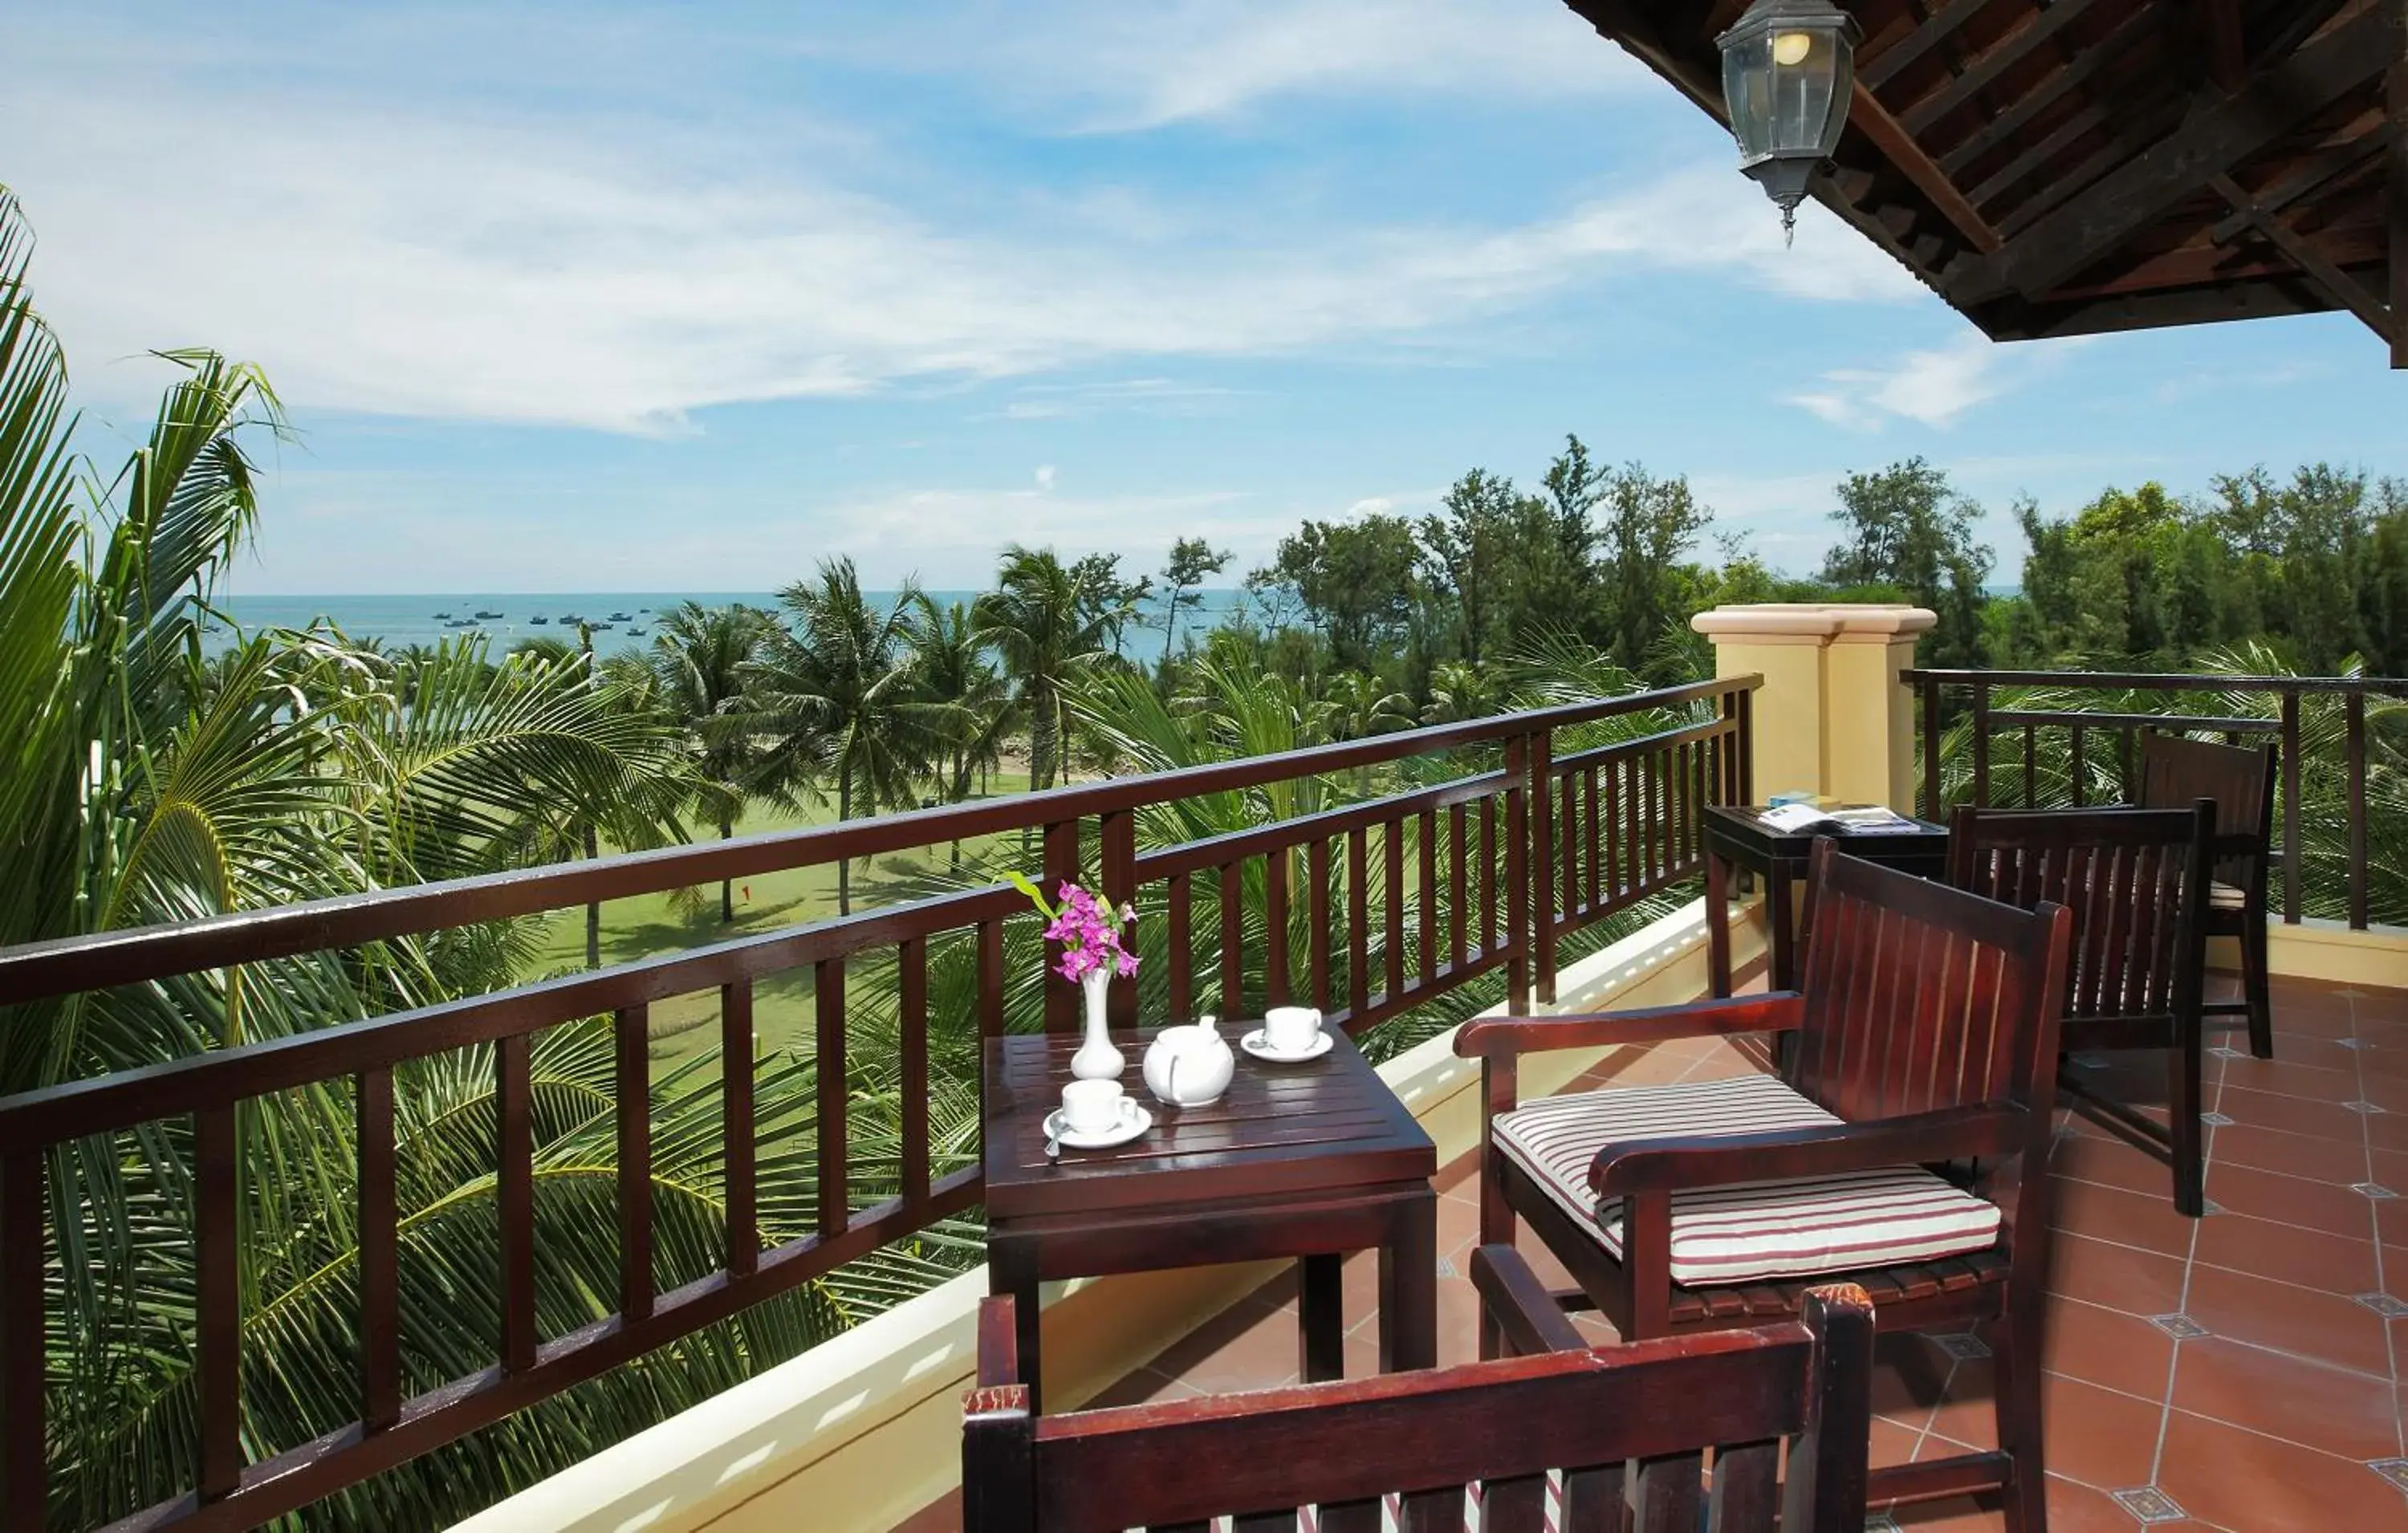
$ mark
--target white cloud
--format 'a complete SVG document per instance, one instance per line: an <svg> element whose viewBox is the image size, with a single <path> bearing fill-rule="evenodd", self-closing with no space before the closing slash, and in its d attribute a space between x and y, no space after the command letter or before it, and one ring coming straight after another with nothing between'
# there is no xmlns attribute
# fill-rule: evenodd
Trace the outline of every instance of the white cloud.
<svg viewBox="0 0 2408 1533"><path fill-rule="evenodd" d="M828 179L841 156L766 154L750 117L700 127L590 107L537 118L464 103L315 93L272 80L228 93L150 59L120 73L33 71L0 111L12 178L44 236L36 291L79 359L126 357L160 345L208 343L263 363L296 407L661 433L687 430L690 412L726 403L862 394L903 381L992 379L1168 358L1220 359L1392 343L1495 345L1478 327L1518 306L1639 269L1682 267L1815 299L1897 300L1921 294L1907 276L1835 220L1811 213L1789 251L1759 194L1720 161L1671 169L1549 215L1501 227L1398 221L1364 227L1333 211L1320 227L1227 193L1183 192L1180 216L1212 235L1168 243L1106 221L1030 217L1010 203L963 209L905 176L882 176L877 197ZM1381 57L1422 21L1466 50L1454 66L1477 75L1485 55L1471 38L1491 21L1534 47L1499 11L1429 0L1401 19L1366 13L1355 0L1320 0L1291 19L1257 9L1219 53L1254 62L1197 67L1256 92L1343 68L1324 52L1345 38ZM1020 399L1005 414L1031 420L1103 407L1097 396ZM1183 408L1175 392L1131 387L1116 406ZM1576 26L1559 44L1598 61L1616 51ZM1245 94L1226 84L1202 88L1182 111ZM1425 59L1391 84L1411 88L1439 65ZM1107 50L1137 23L1098 24ZM136 394L103 369L102 394Z"/></svg>
<svg viewBox="0 0 2408 1533"><path fill-rule="evenodd" d="M1056 471L1054 465L1040 465L1034 470L1034 481L1038 489L1042 492L1050 492L1054 487Z"/></svg>
<svg viewBox="0 0 2408 1533"><path fill-rule="evenodd" d="M1390 513L1396 503L1388 496L1369 496L1354 501L1345 510L1345 519L1352 521Z"/></svg>
<svg viewBox="0 0 2408 1533"><path fill-rule="evenodd" d="M867 35L829 39L824 47L888 66L958 75L1080 130L1135 131L1187 121L1228 118L1270 100L1306 95L1380 97L1438 93L1528 102L1643 88L1652 83L1641 68L1564 7L1512 0L1175 0L1139 7L1096 0L1074 4L916 8L910 21Z"/></svg>
<svg viewBox="0 0 2408 1533"><path fill-rule="evenodd" d="M2002 348L1975 333L1945 348L1910 351L1884 367L1832 370L1822 375L1823 387L1791 394L1784 400L1835 425L1854 430L1877 431L1892 420L1907 420L1928 427L1948 427L1968 410L2008 391L2014 382L2001 371Z"/></svg>

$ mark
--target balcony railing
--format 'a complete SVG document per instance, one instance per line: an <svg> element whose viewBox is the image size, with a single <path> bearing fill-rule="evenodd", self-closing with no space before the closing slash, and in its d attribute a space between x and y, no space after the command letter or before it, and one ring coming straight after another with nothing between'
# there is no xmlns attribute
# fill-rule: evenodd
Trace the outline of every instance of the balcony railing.
<svg viewBox="0 0 2408 1533"><path fill-rule="evenodd" d="M2283 920L2296 924L2306 915L2345 919L2354 929L2408 921L2396 888L2378 900L2370 847L2373 828L2408 831L2408 806L2400 766L2408 679L1912 669L1900 675L1920 693L1922 811L1932 819L1960 802L1987 807L2071 807L2132 800L2139 738L2145 732L2212 736L2234 744L2277 742L2280 748L2273 848L2280 863ZM2372 724L2389 723L2388 742L2378 738Z"/></svg>
<svg viewBox="0 0 2408 1533"><path fill-rule="evenodd" d="M308 1505L972 1208L982 1197L976 1156L939 1155L930 1132L931 1031L933 965L960 975L980 1038L1017 1025L1072 1026L1071 988L1035 985L1038 925L1021 896L1001 884L971 888L62 1085L0 1102L0 1530L31 1533L64 1513L51 1493L45 1377L65 1322L67 1156L122 1153L131 1135L183 1166L192 1280L193 1432L179 1497L128 1512L138 1526L249 1526ZM232 970L597 902L1016 832L1037 837L1046 881L1089 878L1160 922L1144 981L1146 1015L1238 1014L1303 997L1357 1034L1499 971L1511 1008L1552 999L1558 943L1686 880L1699 869L1698 812L1709 804L1749 801L1751 676L915 813L359 895L0 951L0 1007ZM244 1407L245 1181L273 1174L246 1157L242 1125L281 1094L322 1088L349 1101L357 1138L357 1419L252 1454ZM500 1313L491 1366L438 1383L404 1352L402 1209L395 1139L395 1073L471 1048L492 1051ZM531 1049L547 1030L594 1017L611 1027L618 1265L614 1311L553 1335L539 1327ZM724 1227L718 1269L661 1284L652 1187L650 1008L676 996L716 992L719 1004ZM815 1137L814 1228L789 1239L764 1238L753 1070L755 988L796 969L810 973L816 1119L782 1118L770 1130ZM900 1075L892 1196L859 1198L846 1058L870 1039L848 1010L847 968L876 979ZM1265 809L1281 784L1360 781L1388 766L1402 791L1284 819ZM1194 839L1183 809L1208 799L1252 803L1247 828ZM1114 987L1114 1023L1137 1022L1140 995Z"/></svg>

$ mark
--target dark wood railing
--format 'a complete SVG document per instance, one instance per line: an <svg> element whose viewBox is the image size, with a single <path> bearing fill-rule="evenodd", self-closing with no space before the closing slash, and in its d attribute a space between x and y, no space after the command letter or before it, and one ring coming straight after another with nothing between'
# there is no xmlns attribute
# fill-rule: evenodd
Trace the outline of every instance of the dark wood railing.
<svg viewBox="0 0 2408 1533"><path fill-rule="evenodd" d="M2139 738L2146 732L2213 736L2233 744L2275 742L2279 748L2275 850L2282 868L2281 905L2285 921L2295 924L2316 908L2343 914L2357 930L2370 925L2370 755L2369 698L2408 698L2408 679L1912 669L1900 675L1919 695L1923 809L1928 819L1961 802L1985 807L2079 807L2132 798ZM2302 821L2303 807L2317 796L2302 784L2310 773L2321 774L2335 791L2343 821L2342 872L2334 888L2308 883L2312 840ZM2042 750L2049 731L2067 732L2064 757Z"/></svg>
<svg viewBox="0 0 2408 1533"><path fill-rule="evenodd" d="M928 1116L931 942L975 944L977 1029L988 1037L1006 1027L1005 924L1034 919L1009 885L915 900L0 1099L0 1531L30 1533L46 1526L46 1269L58 1249L46 1182L54 1154L87 1138L190 1123L195 1268L196 1476L184 1496L136 1514L139 1526L250 1527L357 1483L979 1203L978 1164L935 1172ZM1751 676L952 808L407 888L0 951L0 1007L435 932L494 920L1011 832L1039 834L1046 881L1094 876L1113 901L1140 900L1165 918L1167 1015L1191 1016L1210 988L1228 1015L1303 996L1357 1033L1501 968L1512 1010L1552 997L1558 941L1695 873L1700 807L1746 799ZM270 1094L349 1081L357 1108L360 1419L276 1455L247 1462L242 1439L241 1157L236 1111ZM756 1211L754 1077L743 1067L724 1069L725 1248L723 1268L663 1293L655 1285L649 1163L649 1008L677 996L717 992L725 1060L752 1060L753 988L769 976L810 970L816 1069L817 1229L765 1249ZM394 1070L476 1044L493 1046L498 1107L499 1354L483 1371L407 1396L400 1343ZM564 1335L541 1335L537 1319L531 1042L544 1029L603 1015L615 1030L619 1271L616 1312ZM859 1209L848 1191L847 968L893 955L902 1107L899 1192ZM1139 816L1184 801L1441 754L1476 757L1469 775L1212 838L1139 851ZM1260 994L1248 993L1245 923L1263 910ZM1044 1026L1074 1025L1070 986L1045 986ZM1196 931L1199 885L1221 913L1217 938ZM1136 1021L1135 987L1114 986L1115 1023ZM1599 745L1582 737L1647 731Z"/></svg>

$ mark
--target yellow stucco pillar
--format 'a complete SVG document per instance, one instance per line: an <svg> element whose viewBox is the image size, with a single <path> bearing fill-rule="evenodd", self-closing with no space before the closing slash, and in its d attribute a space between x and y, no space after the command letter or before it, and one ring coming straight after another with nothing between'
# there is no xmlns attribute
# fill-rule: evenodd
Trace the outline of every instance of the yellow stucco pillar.
<svg viewBox="0 0 2408 1533"><path fill-rule="evenodd" d="M1913 665L1916 638L1937 622L1928 609L1885 604L1754 604L1716 608L1693 618L1692 626L1713 643L1718 676L1757 673L1765 678L1753 708L1754 785L1759 801L1777 794L1819 794L1845 803L1886 805L1906 813L1914 809L1914 699L1897 673Z"/></svg>

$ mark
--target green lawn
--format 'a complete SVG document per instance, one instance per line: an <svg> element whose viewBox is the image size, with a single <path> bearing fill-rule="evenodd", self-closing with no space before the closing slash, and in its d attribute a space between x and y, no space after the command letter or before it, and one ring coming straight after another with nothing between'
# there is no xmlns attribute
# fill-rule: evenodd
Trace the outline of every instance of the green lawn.
<svg viewBox="0 0 2408 1533"><path fill-rule="evenodd" d="M722 924L718 885L710 885L690 910L681 910L667 893L607 902L602 914L602 958L607 964L667 953L834 916L838 910L837 867L833 864L772 873L738 883L734 924ZM718 999L715 991L669 998L652 1007L650 1022L654 1065L664 1069L683 1062L718 1042ZM762 1042L775 1046L810 1039L812 1021L808 970L771 977L755 986L754 1028ZM947 852L941 847L854 864L852 883L854 911L891 902L902 879L942 867ZM580 908L558 911L551 918L536 969L543 974L580 968L584 962L584 913ZM797 811L757 807L736 826L738 836L831 823L835 817L832 805ZM1026 778L1019 774L996 774L992 786L996 795L1025 791Z"/></svg>

